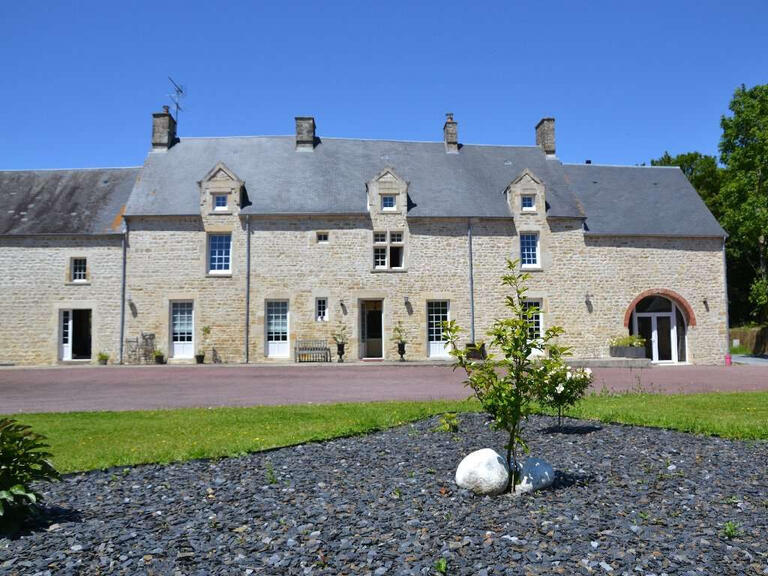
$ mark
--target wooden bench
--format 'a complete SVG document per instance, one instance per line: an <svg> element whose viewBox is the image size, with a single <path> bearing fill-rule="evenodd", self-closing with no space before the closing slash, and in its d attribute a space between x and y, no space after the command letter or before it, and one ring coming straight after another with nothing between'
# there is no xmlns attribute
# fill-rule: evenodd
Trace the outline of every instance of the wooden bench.
<svg viewBox="0 0 768 576"><path fill-rule="evenodd" d="M316 339L297 339L295 346L295 362L331 362L331 351L327 341Z"/></svg>

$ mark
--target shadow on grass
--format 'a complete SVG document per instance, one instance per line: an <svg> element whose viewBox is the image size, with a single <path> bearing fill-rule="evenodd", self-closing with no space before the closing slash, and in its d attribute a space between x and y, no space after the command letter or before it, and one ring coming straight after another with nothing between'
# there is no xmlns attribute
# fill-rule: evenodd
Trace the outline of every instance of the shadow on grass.
<svg viewBox="0 0 768 576"><path fill-rule="evenodd" d="M66 522L73 522L78 523L82 521L82 516L79 511L58 506L42 506L37 513L24 520L19 526L11 527L6 527L6 532L0 531L0 535L13 540L38 532L46 531L53 525Z"/></svg>
<svg viewBox="0 0 768 576"><path fill-rule="evenodd" d="M589 424L585 425L567 425L559 426L555 425L542 428L540 431L545 434L583 435L590 434L602 430L602 426L596 425Z"/></svg>

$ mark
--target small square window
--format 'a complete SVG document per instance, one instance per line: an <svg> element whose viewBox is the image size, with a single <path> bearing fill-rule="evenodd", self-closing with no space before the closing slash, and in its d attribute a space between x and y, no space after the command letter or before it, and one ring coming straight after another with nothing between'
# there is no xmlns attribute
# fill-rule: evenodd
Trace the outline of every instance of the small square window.
<svg viewBox="0 0 768 576"><path fill-rule="evenodd" d="M403 239L403 233L401 232L390 232L390 242L393 243L402 243Z"/></svg>
<svg viewBox="0 0 768 576"><path fill-rule="evenodd" d="M329 241L329 233L327 232L317 232L316 235L316 242L319 243L328 243Z"/></svg>
<svg viewBox="0 0 768 576"><path fill-rule="evenodd" d="M387 239L387 233L385 232L374 232L374 236L373 239L374 243L386 243Z"/></svg>
<svg viewBox="0 0 768 576"><path fill-rule="evenodd" d="M536 267L539 265L538 254L538 234L534 233L520 233L520 259L522 267Z"/></svg>
<svg viewBox="0 0 768 576"><path fill-rule="evenodd" d="M521 195L521 207L522 211L528 211L530 212L535 211L535 195Z"/></svg>
<svg viewBox="0 0 768 576"><path fill-rule="evenodd" d="M393 195L381 195L381 206L382 210L396 210L396 197Z"/></svg>
<svg viewBox="0 0 768 576"><path fill-rule="evenodd" d="M315 315L315 322L324 322L328 320L328 302L327 298L316 298Z"/></svg>
<svg viewBox="0 0 768 576"><path fill-rule="evenodd" d="M85 282L87 279L87 258L73 258L71 262L71 281L76 282Z"/></svg>
<svg viewBox="0 0 768 576"><path fill-rule="evenodd" d="M214 210L219 211L227 210L228 206L227 194L217 194L213 196L214 204Z"/></svg>

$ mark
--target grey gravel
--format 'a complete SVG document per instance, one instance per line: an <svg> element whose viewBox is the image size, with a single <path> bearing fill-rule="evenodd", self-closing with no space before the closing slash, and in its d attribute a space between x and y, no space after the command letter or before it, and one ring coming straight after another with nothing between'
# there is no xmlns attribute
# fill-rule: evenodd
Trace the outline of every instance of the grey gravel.
<svg viewBox="0 0 768 576"><path fill-rule="evenodd" d="M635 575L768 574L768 442L741 442L653 429L567 420L564 433L552 431L553 419L534 416L525 426L532 454L548 460L558 472L553 488L519 497L476 497L453 483L454 468L467 452L488 446L502 451L503 436L490 430L485 415L462 415L458 435L435 432L436 418L374 434L219 460L144 466L71 475L58 484L44 486L49 520L13 539L0 539L0 574L275 574L435 575L434 563L443 556L447 562L447 574L588 574ZM730 540L721 531L726 520L738 523L738 535ZM270 484L267 461L277 481Z"/></svg>

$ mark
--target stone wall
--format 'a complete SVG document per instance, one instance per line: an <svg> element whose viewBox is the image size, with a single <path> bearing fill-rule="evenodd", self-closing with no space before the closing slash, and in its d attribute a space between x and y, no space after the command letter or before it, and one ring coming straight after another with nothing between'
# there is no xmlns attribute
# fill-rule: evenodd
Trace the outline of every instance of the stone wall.
<svg viewBox="0 0 768 576"><path fill-rule="evenodd" d="M0 304L0 364L52 364L59 361L60 309L92 309L92 361L100 351L110 354L110 362L117 362L119 353L120 288L122 255L121 236L0 236ZM70 282L69 270L71 258L87 258L88 281L83 283Z"/></svg>

